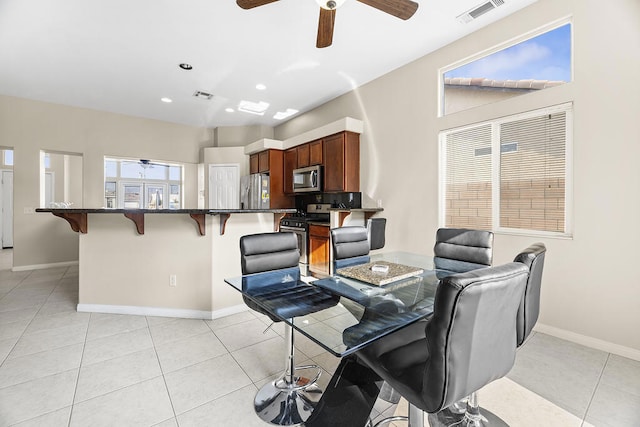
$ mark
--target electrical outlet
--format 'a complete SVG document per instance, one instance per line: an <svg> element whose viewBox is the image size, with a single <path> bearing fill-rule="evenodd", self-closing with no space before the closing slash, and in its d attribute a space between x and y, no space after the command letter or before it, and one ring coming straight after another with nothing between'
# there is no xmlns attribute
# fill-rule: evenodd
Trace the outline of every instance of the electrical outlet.
<svg viewBox="0 0 640 427"><path fill-rule="evenodd" d="M178 286L177 285L177 276L175 274L171 274L173 275L170 275L169 286L174 287Z"/></svg>

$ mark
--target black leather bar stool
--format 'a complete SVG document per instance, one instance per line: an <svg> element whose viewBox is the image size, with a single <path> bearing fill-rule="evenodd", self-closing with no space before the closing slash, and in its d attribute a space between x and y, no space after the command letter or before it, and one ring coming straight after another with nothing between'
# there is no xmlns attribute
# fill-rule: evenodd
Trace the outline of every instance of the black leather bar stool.
<svg viewBox="0 0 640 427"><path fill-rule="evenodd" d="M535 243L524 250L515 257L514 261L525 264L529 269L529 275L526 287L518 313L517 322L517 330L518 346L521 346L530 334L537 321L539 315L541 283L546 251L546 246L542 243Z"/></svg>
<svg viewBox="0 0 640 427"><path fill-rule="evenodd" d="M369 244L367 228L363 226L348 226L331 229L330 231L334 261L334 272L341 268L366 263L370 261L369 252L370 248Z"/></svg>
<svg viewBox="0 0 640 427"><path fill-rule="evenodd" d="M439 228L436 233L436 242L434 248L434 262L436 267L452 271L459 271L460 267L460 261L464 262L468 265L463 265L464 272L476 268L483 268L492 264L493 254L492 248L494 236L492 232L483 230L477 230L454 228ZM450 260L455 260L457 263L451 263Z"/></svg>
<svg viewBox="0 0 640 427"><path fill-rule="evenodd" d="M299 253L296 234L280 232L255 234L241 237L240 242L241 262L243 278L243 292L251 296L242 298L251 309L267 315L275 322L280 322L282 318L292 319L337 305L339 298L300 281ZM255 396L254 408L261 419L272 424L287 426L302 424L310 415L323 392L315 383L320 376L321 369L316 365L295 366L293 326L285 322L285 342L286 348L284 372L280 377L262 387ZM296 375L296 370L316 369L315 377L311 379ZM270 309L278 315L276 316L251 299L251 297L268 301Z"/></svg>
<svg viewBox="0 0 640 427"><path fill-rule="evenodd" d="M481 417L477 403L476 391L485 385L507 374L513 366L517 343L516 318L528 276L528 268L521 263L510 263L504 265L455 274L442 279L436 292L433 316L427 320L415 323L375 342L356 354L409 402L409 427L423 427L424 413L435 414L467 396L469 407L462 425L479 425Z"/></svg>

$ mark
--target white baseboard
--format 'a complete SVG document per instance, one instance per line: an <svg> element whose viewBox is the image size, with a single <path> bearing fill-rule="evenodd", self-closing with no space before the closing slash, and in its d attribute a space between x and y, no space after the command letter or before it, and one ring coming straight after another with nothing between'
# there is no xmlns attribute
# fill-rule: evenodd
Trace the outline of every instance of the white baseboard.
<svg viewBox="0 0 640 427"><path fill-rule="evenodd" d="M550 326L538 323L534 328L535 331L550 335L562 339L582 345L638 361L640 361L640 350L620 345L595 338L579 334L573 332Z"/></svg>
<svg viewBox="0 0 640 427"><path fill-rule="evenodd" d="M212 319L215 319L243 312L249 309L245 304L237 305L217 310L211 312Z"/></svg>
<svg viewBox="0 0 640 427"><path fill-rule="evenodd" d="M77 312L87 312L100 313L117 314L140 315L149 316L168 317L181 318L212 320L212 311L207 311L186 309L164 308L153 307L133 306L107 305L94 304L77 304Z"/></svg>
<svg viewBox="0 0 640 427"><path fill-rule="evenodd" d="M10 269L14 272L45 269L60 267L65 267L78 265L78 261L70 261L68 262L64 262L44 264L40 264L20 266L15 266Z"/></svg>
<svg viewBox="0 0 640 427"><path fill-rule="evenodd" d="M243 304L217 310L211 311L184 309L132 306L92 304L77 304L77 312L91 312L96 313L121 314L151 316L179 318L200 319L209 320L227 316L245 311L249 308Z"/></svg>

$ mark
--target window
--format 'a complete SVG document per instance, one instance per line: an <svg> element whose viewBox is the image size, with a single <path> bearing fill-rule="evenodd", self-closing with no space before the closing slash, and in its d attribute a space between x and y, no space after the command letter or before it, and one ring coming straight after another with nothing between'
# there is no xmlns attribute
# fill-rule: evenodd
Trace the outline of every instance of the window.
<svg viewBox="0 0 640 427"><path fill-rule="evenodd" d="M12 166L14 165L13 154L13 150L9 149L4 149L3 151L2 149L3 155L3 166Z"/></svg>
<svg viewBox="0 0 640 427"><path fill-rule="evenodd" d="M567 209L570 192L569 178L570 158L567 154L571 143L571 124L572 104L566 104L520 115L503 118L463 128L445 131L440 134L441 154L441 222L447 227L470 228L519 232L525 231L564 235L570 234Z"/></svg>
<svg viewBox="0 0 640 427"><path fill-rule="evenodd" d="M442 74L442 100L441 113L445 115L509 98L561 85L571 80L571 24L567 23L563 25L489 54L485 54L466 63L447 70Z"/></svg>
<svg viewBox="0 0 640 427"><path fill-rule="evenodd" d="M105 158L104 166L105 170L105 207L109 208L156 209L180 209L182 205L182 165L171 164L146 160L140 160Z"/></svg>

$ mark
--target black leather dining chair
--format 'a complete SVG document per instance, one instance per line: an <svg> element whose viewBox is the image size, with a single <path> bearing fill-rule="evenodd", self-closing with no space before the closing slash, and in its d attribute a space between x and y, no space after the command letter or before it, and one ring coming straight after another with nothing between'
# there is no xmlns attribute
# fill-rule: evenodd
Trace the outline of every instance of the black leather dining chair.
<svg viewBox="0 0 640 427"><path fill-rule="evenodd" d="M333 251L334 267L334 272L341 268L348 267L354 265L366 263L370 261L369 252L370 249L368 237L367 228L363 226L346 226L344 227L334 228L330 230L331 239Z"/></svg>
<svg viewBox="0 0 640 427"><path fill-rule="evenodd" d="M434 248L434 263L437 268L453 271L466 271L477 268L483 268L492 264L493 256L493 242L494 236L491 231L454 228L439 228L436 233L436 242ZM450 260L456 261L454 264ZM465 264L460 264L461 260Z"/></svg>
<svg viewBox="0 0 640 427"><path fill-rule="evenodd" d="M437 413L469 395L466 417L471 423L483 417L500 419L487 412L479 413L476 392L485 385L506 375L514 364L517 343L516 318L528 276L528 268L521 263L515 262L452 275L442 279L436 292L433 316L426 320L414 323L369 345L357 353L358 357L371 368L409 402L409 420L412 427L423 427L424 412L431 414L428 421L438 424Z"/></svg>
<svg viewBox="0 0 640 427"><path fill-rule="evenodd" d="M241 265L243 277L243 297L245 302L251 309L267 315L275 322L280 322L282 318L291 319L337 305L339 298L300 281L299 254L297 238L294 233L277 232L247 235L240 238ZM310 415L322 392L315 384L320 375L321 369L316 365L295 366L293 326L285 322L285 370L281 376L262 387L258 392L254 401L255 410L259 417L267 422L278 425L297 425L305 421ZM310 379L295 375L295 370L316 369L315 378ZM252 298L267 300L273 313L255 302Z"/></svg>
<svg viewBox="0 0 640 427"><path fill-rule="evenodd" d="M529 336L538 319L540 306L540 296L542 276L546 252L546 246L542 243L535 243L525 249L515 257L514 261L525 264L529 269L529 275L518 313L517 320L517 336L518 346L521 346Z"/></svg>
<svg viewBox="0 0 640 427"><path fill-rule="evenodd" d="M385 240L386 218L375 217L367 219L367 230L369 245L370 250L374 250L381 249L385 246Z"/></svg>

